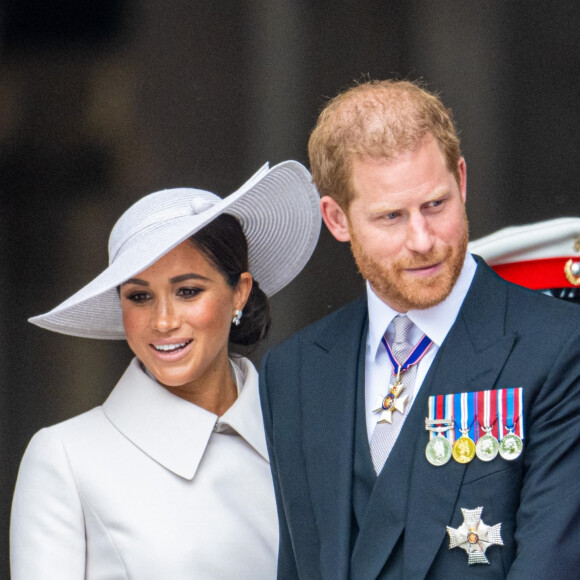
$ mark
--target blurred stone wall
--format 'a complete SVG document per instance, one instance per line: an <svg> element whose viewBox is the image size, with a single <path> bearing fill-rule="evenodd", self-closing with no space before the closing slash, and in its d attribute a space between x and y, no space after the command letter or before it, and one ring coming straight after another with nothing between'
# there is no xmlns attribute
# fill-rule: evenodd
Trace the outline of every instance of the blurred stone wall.
<svg viewBox="0 0 580 580"><path fill-rule="evenodd" d="M226 196L266 161L274 163L291 158L307 163L306 142L324 100L360 79L398 76L424 80L452 108L459 127L468 168L468 213L474 239L504 226L580 213L578 154L578 10L572 1L487 2L476 6L456 0L433 3L426 0L290 1L243 0L214 2L87 0L5 0L0 9L0 260L0 414L1 430L0 577L8 578L7 547L10 501L20 458L33 432L102 403L131 357L124 343L77 339L46 332L26 323L27 317L49 310L94 277L107 263L106 248L109 231L123 210L145 193L173 186L195 186ZM336 243L324 229L318 248L302 275L272 300L274 324L269 342L253 356L256 363L266 347L347 302L363 290L347 247Z"/></svg>

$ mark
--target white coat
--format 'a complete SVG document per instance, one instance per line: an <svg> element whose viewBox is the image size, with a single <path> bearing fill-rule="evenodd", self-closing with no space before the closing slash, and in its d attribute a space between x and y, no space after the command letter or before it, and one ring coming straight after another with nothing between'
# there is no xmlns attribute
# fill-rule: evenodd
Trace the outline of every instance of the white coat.
<svg viewBox="0 0 580 580"><path fill-rule="evenodd" d="M258 395L257 372L247 359L237 359L233 365L240 394L235 404L220 418L170 393L146 375L134 359L104 405L55 426L40 431L33 437L22 461L14 497L11 526L11 567L13 580L110 580L273 579L276 575L278 535L276 511Z"/></svg>

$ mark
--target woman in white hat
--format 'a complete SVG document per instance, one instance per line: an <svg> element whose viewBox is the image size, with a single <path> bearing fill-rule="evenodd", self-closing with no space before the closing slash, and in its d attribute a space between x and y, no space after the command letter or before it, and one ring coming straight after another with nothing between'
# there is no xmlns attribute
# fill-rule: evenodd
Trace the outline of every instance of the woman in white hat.
<svg viewBox="0 0 580 580"><path fill-rule="evenodd" d="M21 463L13 504L11 527L11 567L13 580L172 579L275 578L278 538L275 503L260 409L256 370L247 358L232 356L231 346L256 344L266 334L269 324L268 296L283 288L300 272L314 249L320 230L317 193L304 166L291 161L260 171L239 190L225 199L196 189L173 189L150 194L128 209L113 228L109 243L110 265L102 274L51 312L31 319L33 323L53 331L91 338L126 339L136 356L104 404L84 414L36 433Z"/></svg>

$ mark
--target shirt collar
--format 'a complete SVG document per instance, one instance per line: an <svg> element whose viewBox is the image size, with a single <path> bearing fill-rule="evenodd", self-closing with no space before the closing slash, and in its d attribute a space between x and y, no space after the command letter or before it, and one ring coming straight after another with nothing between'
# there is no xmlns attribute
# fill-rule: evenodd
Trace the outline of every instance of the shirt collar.
<svg viewBox="0 0 580 580"><path fill-rule="evenodd" d="M430 308L419 310L410 310L406 314L413 323L439 347L444 341L456 318L474 277L477 265L471 254L467 253L459 277L450 294L444 301ZM367 280L366 286L369 317L369 327L367 343L372 360L375 359L382 338L394 317L400 314L380 299L374 292Z"/></svg>
<svg viewBox="0 0 580 580"><path fill-rule="evenodd" d="M206 448L218 422L218 416L173 394L147 375L142 369L139 362L135 357L103 405L103 411L114 426L135 445L154 460L181 477L191 480L196 473ZM267 461L267 452L259 399L257 372L249 360L241 358L235 362L231 361L239 393L238 398L234 404L220 419L227 423L257 451Z"/></svg>

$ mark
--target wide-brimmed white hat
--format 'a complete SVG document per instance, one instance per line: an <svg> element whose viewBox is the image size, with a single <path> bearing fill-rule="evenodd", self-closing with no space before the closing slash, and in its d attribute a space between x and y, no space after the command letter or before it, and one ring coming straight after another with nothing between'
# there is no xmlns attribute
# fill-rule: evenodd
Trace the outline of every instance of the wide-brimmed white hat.
<svg viewBox="0 0 580 580"><path fill-rule="evenodd" d="M119 296L116 287L147 268L168 252L222 214L227 213L237 218L241 224L248 242L250 272L268 296L275 294L296 277L306 264L315 248L320 233L321 219L318 207L319 196L307 169L296 161L287 161L270 168L267 163L239 189L223 199L207 191L186 188L170 189L152 193L139 200L122 215L113 228L109 240L109 266L96 278L64 302L46 314L33 317L29 321L38 326L67 335L104 339L125 339Z"/></svg>

